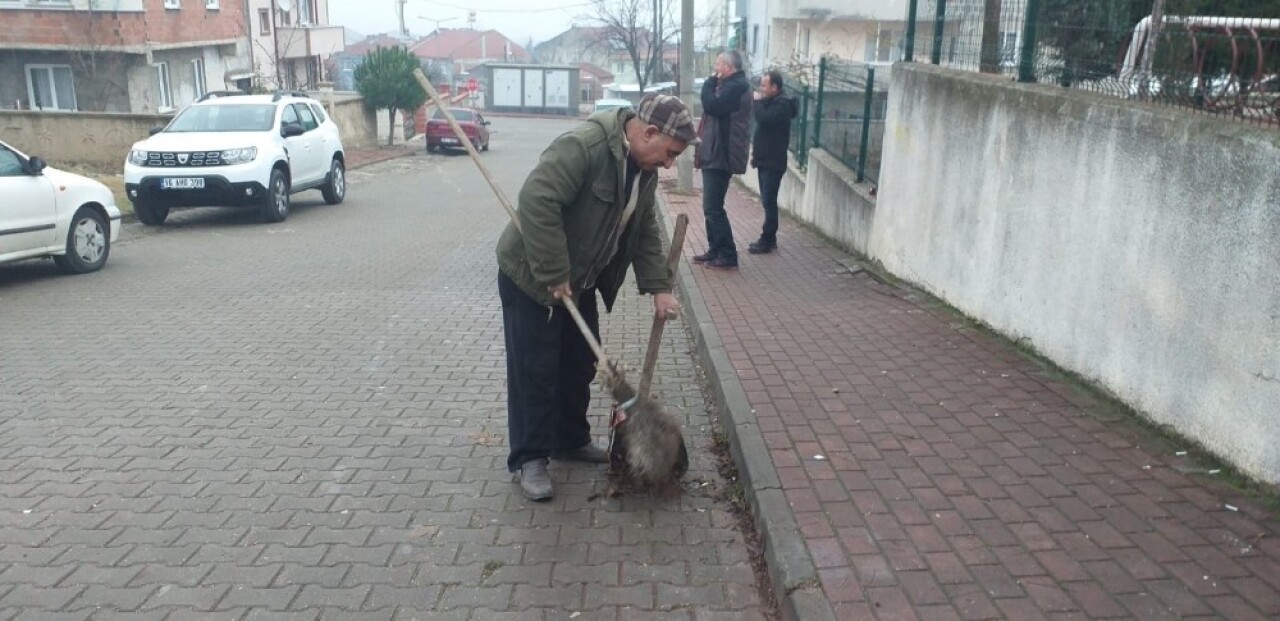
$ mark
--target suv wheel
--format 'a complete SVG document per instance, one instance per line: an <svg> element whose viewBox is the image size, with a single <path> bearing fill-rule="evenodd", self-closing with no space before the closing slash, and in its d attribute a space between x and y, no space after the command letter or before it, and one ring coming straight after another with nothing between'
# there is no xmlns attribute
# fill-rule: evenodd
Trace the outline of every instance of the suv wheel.
<svg viewBox="0 0 1280 621"><path fill-rule="evenodd" d="M344 200L346 187L345 169L342 161L336 157L331 161L331 167L326 184L322 188L322 194L327 204L334 205L339 204Z"/></svg>
<svg viewBox="0 0 1280 621"><path fill-rule="evenodd" d="M164 223L170 210L168 206L144 201L140 201L133 204L136 217L145 225L152 226L160 225Z"/></svg>
<svg viewBox="0 0 1280 621"><path fill-rule="evenodd" d="M69 273L80 274L98 270L105 264L110 251L109 226L105 219L96 210L83 206L76 213L69 228L66 243L66 255L54 256L55 262L60 269Z"/></svg>
<svg viewBox="0 0 1280 621"><path fill-rule="evenodd" d="M266 193L260 207L260 212L264 221L271 223L276 223L284 221L288 217L290 202L288 178L281 169L277 168L272 170Z"/></svg>

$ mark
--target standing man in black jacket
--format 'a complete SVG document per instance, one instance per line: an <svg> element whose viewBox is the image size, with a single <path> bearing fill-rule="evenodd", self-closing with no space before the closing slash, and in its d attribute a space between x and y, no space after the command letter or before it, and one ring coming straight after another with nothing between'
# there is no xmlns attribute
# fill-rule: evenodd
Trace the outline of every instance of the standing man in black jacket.
<svg viewBox="0 0 1280 621"><path fill-rule="evenodd" d="M761 199L765 214L763 230L759 240L749 245L748 251L753 254L764 254L772 252L777 247L778 210L777 197L788 166L788 152L791 122L797 113L795 101L783 94L783 79L780 72L773 70L763 76L753 104L753 113L756 125L752 148L752 164L758 172Z"/></svg>
<svg viewBox="0 0 1280 621"><path fill-rule="evenodd" d="M738 268L738 258L730 222L723 206L732 175L746 173L750 148L751 88L743 72L742 57L735 49L720 53L715 62L715 72L704 84L701 95L703 110L701 143L697 157L703 180L703 207L707 233L708 249L705 254L694 256L693 260L709 268L730 270Z"/></svg>

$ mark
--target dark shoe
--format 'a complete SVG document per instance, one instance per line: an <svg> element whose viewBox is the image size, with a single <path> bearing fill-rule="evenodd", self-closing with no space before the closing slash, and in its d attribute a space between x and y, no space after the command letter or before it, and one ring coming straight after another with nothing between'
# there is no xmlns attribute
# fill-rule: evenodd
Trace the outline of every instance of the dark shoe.
<svg viewBox="0 0 1280 621"><path fill-rule="evenodd" d="M772 252L777 248L776 243L760 241L757 241L750 244L747 251L752 254L767 254Z"/></svg>
<svg viewBox="0 0 1280 621"><path fill-rule="evenodd" d="M692 256L692 261L699 264L708 262L716 258L717 254L709 250L703 254Z"/></svg>
<svg viewBox="0 0 1280 621"><path fill-rule="evenodd" d="M732 260L721 257L717 257L704 263L704 267L720 270L734 270L738 269L738 264L736 260Z"/></svg>
<svg viewBox="0 0 1280 621"><path fill-rule="evenodd" d="M591 463L608 463L608 453L590 442L574 450L553 455L553 458L560 461L571 461Z"/></svg>
<svg viewBox="0 0 1280 621"><path fill-rule="evenodd" d="M545 459L540 458L525 462L518 473L518 481L523 494L527 499L540 502L552 499L553 495L553 488L547 468L547 463Z"/></svg>

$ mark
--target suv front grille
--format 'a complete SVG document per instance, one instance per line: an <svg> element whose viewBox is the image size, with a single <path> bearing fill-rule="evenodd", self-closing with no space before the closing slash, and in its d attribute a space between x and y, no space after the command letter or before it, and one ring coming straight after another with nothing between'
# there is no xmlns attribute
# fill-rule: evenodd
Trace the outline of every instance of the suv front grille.
<svg viewBox="0 0 1280 621"><path fill-rule="evenodd" d="M204 151L200 152L149 152L146 166L151 167L208 167L225 165L220 156L221 151Z"/></svg>

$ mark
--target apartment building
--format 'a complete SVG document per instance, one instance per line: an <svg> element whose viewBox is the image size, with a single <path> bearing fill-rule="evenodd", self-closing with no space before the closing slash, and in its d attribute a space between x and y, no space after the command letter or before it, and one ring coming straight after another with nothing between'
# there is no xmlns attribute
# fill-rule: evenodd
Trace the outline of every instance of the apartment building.
<svg viewBox="0 0 1280 621"><path fill-rule="evenodd" d="M209 91L248 85L252 75L244 0L0 0L0 108L148 113L172 112Z"/></svg>
<svg viewBox="0 0 1280 621"><path fill-rule="evenodd" d="M329 25L328 0L248 0L249 10L247 28L252 43L250 53L260 86L267 89L317 89L322 82L332 81L333 77L326 74L326 64L331 55L342 53L345 48L344 27Z"/></svg>

